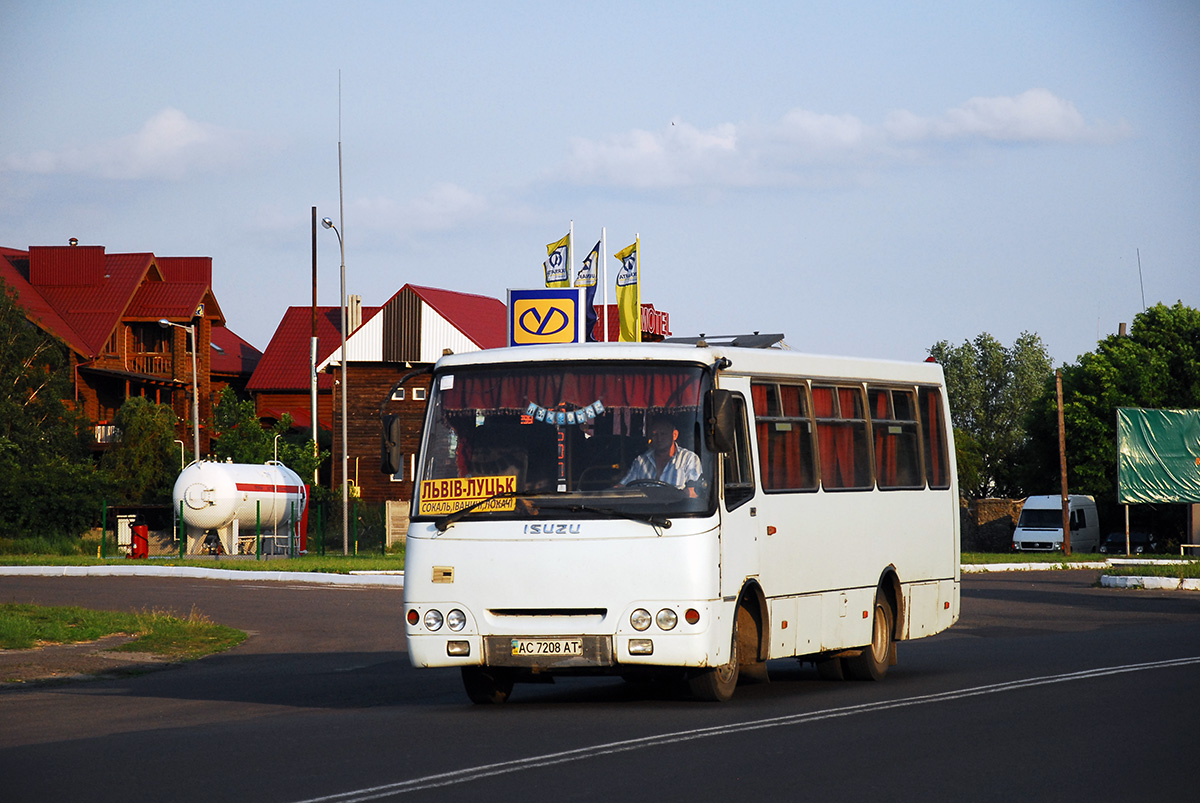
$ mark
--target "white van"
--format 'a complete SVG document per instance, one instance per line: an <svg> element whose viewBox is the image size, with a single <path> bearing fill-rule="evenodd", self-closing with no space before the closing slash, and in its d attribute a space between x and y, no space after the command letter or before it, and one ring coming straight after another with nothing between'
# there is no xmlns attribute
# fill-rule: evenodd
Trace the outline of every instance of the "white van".
<svg viewBox="0 0 1200 803"><path fill-rule="evenodd" d="M1014 551L1060 551L1063 544L1062 517L1062 495L1030 496L1025 502L1012 536L1012 547ZM1084 495L1068 495L1071 552L1096 551L1099 544L1099 531L1097 511L1093 497Z"/></svg>

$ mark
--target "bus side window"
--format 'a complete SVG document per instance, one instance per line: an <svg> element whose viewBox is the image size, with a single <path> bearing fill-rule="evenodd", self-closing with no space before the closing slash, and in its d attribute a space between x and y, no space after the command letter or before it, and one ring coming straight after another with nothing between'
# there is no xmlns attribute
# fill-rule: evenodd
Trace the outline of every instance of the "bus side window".
<svg viewBox="0 0 1200 803"><path fill-rule="evenodd" d="M867 490L873 487L872 470L865 412L861 388L849 386L823 386L813 385L812 389L814 410L817 421L817 436L822 486L825 490Z"/></svg>
<svg viewBox="0 0 1200 803"><path fill-rule="evenodd" d="M758 443L761 480L765 491L784 491L815 490L817 486L812 428L809 420L806 387L802 385L792 385L763 382L754 382L751 387Z"/></svg>
<svg viewBox="0 0 1200 803"><path fill-rule="evenodd" d="M924 487L924 480L920 471L920 446L914 396L912 390L890 389L869 385L868 392L875 457L876 480L881 489L915 489Z"/></svg>
<svg viewBox="0 0 1200 803"><path fill-rule="evenodd" d="M950 480L946 450L946 432L942 412L941 394L937 388L929 387L920 387L918 391L919 414L923 433L926 479L931 489L946 489L950 487Z"/></svg>
<svg viewBox="0 0 1200 803"><path fill-rule="evenodd" d="M744 396L734 393L731 400L734 407L734 447L722 455L724 493L726 509L733 510L753 498L755 491L754 476L749 445Z"/></svg>

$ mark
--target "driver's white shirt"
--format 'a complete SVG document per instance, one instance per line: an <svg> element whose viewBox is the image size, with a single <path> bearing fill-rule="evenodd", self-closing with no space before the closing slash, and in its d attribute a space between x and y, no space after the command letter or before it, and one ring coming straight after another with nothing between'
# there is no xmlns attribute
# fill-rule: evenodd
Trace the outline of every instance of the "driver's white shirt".
<svg viewBox="0 0 1200 803"><path fill-rule="evenodd" d="M683 447L676 445L675 451L661 471L655 474L655 459L653 449L647 451L635 459L628 473L621 482L622 486L637 480L656 480L683 488L688 482L699 480L702 476L700 460L695 453Z"/></svg>

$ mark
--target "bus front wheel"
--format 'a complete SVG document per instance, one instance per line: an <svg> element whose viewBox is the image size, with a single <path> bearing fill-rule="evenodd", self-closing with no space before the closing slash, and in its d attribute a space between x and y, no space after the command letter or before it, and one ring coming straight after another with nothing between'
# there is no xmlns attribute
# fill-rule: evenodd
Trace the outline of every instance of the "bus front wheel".
<svg viewBox="0 0 1200 803"><path fill-rule="evenodd" d="M885 677L890 663L893 633L893 612L890 604L882 592L877 592L874 603L871 643L863 649L860 655L845 658L845 668L849 676L856 680L868 680L879 681Z"/></svg>
<svg viewBox="0 0 1200 803"><path fill-rule="evenodd" d="M721 666L693 670L688 676L688 687L693 696L703 701L724 702L732 698L738 682L739 670L738 620L742 617L736 616L732 630L729 662Z"/></svg>
<svg viewBox="0 0 1200 803"><path fill-rule="evenodd" d="M461 671L464 687L470 700L477 704L497 704L504 703L510 695L514 684L514 679L511 671L502 668L479 666L463 666Z"/></svg>

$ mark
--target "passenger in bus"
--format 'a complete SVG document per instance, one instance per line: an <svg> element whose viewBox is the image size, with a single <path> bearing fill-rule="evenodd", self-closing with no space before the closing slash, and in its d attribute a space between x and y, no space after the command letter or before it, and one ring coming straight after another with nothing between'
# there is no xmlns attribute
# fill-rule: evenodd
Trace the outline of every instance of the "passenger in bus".
<svg viewBox="0 0 1200 803"><path fill-rule="evenodd" d="M697 455L678 443L678 430L671 418L663 414L649 418L647 429L650 441L650 448L635 460L620 484L626 485L639 480L659 481L680 488L699 482L702 476L701 463Z"/></svg>

